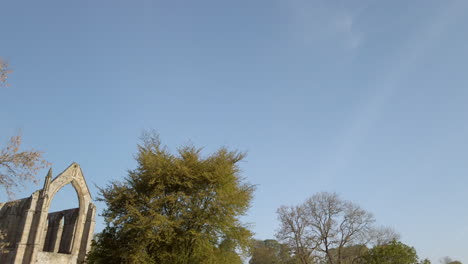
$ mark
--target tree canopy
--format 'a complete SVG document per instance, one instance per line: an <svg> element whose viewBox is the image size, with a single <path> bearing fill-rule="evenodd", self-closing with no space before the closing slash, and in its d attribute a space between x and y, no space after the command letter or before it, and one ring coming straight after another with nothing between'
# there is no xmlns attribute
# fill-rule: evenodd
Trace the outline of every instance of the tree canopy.
<svg viewBox="0 0 468 264"><path fill-rule="evenodd" d="M311 264L313 259L317 259L332 264L342 264L351 256L345 256L344 252L345 248L353 245L358 245L365 242L372 230L374 221L373 215L351 202L341 199L336 193L318 193L307 199L305 203L297 206L282 206L277 211L280 222L280 228L277 233L277 238L289 245L294 251L295 255L300 259L302 264Z"/></svg>
<svg viewBox="0 0 468 264"><path fill-rule="evenodd" d="M453 259L447 256L443 258L439 261L443 264L462 264L461 262L457 260L453 260Z"/></svg>
<svg viewBox="0 0 468 264"><path fill-rule="evenodd" d="M259 240L254 241L252 248L252 256L248 264L300 264L299 260L291 254L291 248L284 244L278 243L278 241L271 239L261 241Z"/></svg>
<svg viewBox="0 0 468 264"><path fill-rule="evenodd" d="M239 217L245 214L250 205L255 186L244 182L240 174L239 162L244 158L245 154L223 148L206 157L202 156L201 149L190 145L180 147L175 155L162 146L158 136L150 132L144 136L136 157L138 164L137 168L130 171L123 182L116 181L100 190L100 198L107 206L103 213L106 225L105 229L97 235L88 259L89 263L156 263L161 264L242 263L239 254L247 254L252 234L247 225L241 222Z"/></svg>
<svg viewBox="0 0 468 264"><path fill-rule="evenodd" d="M364 264L418 264L418 257L415 249L398 241L395 240L387 244L381 245L376 246L371 249L364 255L362 259Z"/></svg>

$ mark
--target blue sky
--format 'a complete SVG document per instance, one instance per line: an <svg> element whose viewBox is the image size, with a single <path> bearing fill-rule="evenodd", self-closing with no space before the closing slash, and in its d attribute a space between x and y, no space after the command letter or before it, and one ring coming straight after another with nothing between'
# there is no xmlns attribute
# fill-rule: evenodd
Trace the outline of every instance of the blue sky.
<svg viewBox="0 0 468 264"><path fill-rule="evenodd" d="M246 162L242 163L243 175L250 182L258 185L252 207L245 220L252 223L257 237L263 239L272 238L278 225L275 212L279 206L298 204L317 191L334 191L374 213L378 223L392 227L401 233L403 241L415 247L421 257L428 257L435 262L445 255L468 263L468 191L468 115L467 40L468 18L465 14L468 3L461 0L433 1L314 1L310 0L168 1L50 1L18 1L2 1L0 12L0 56L9 61L14 71L10 78L10 87L0 90L0 140L6 143L10 136L22 130L26 146L43 150L57 174L75 160L81 166L96 198L95 184L101 186L124 177L127 170L135 167L134 155L140 134L145 129L156 129L171 150L188 141L203 147L208 154L222 145L248 152ZM56 199L59 207L77 201L71 188ZM27 195L41 186L29 186L17 196ZM104 227L100 217L96 228Z"/></svg>

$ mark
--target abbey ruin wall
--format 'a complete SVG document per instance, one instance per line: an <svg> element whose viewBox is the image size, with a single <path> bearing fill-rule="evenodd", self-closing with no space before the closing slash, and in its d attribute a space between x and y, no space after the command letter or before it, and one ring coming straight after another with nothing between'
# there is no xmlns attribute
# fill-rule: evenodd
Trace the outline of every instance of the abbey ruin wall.
<svg viewBox="0 0 468 264"><path fill-rule="evenodd" d="M95 207L92 201L90 193L80 168L78 164L74 163L54 179L50 170L45 180L43 189L34 192L30 197L5 203L0 203L0 263L20 263L24 264L35 263L47 263L74 264L83 262L89 249L94 229ZM78 195L79 207L55 212L49 212L51 201L56 193L67 184L72 184Z"/></svg>

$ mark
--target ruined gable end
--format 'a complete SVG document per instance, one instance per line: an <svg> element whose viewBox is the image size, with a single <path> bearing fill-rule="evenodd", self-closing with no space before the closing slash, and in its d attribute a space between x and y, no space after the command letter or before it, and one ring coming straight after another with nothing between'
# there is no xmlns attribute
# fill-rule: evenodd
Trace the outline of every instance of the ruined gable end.
<svg viewBox="0 0 468 264"><path fill-rule="evenodd" d="M95 223L95 206L92 202L92 198L80 167L77 163L72 163L67 169L52 179L52 170L47 174L43 188L33 193L30 197L5 203L0 203L0 263L18 263L27 264L32 263L69 264L82 263L88 251L89 251ZM79 207L55 212L49 212L50 205L56 193L67 184L71 184L77 193L79 203Z"/></svg>

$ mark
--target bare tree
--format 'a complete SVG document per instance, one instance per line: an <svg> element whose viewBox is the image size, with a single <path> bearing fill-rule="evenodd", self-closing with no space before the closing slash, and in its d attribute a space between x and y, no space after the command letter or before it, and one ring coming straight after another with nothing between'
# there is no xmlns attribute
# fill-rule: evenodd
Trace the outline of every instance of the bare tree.
<svg viewBox="0 0 468 264"><path fill-rule="evenodd" d="M287 244L294 251L294 255L300 260L301 264L312 264L312 253L317 247L318 243L311 231L310 226L303 207L299 206L289 206L291 207L282 206L277 210L278 218L280 221L281 225L276 235L277 238Z"/></svg>
<svg viewBox="0 0 468 264"><path fill-rule="evenodd" d="M10 199L14 197L14 190L20 186L24 185L25 182L32 181L37 184L37 180L35 176L38 171L50 165L43 157L42 152L34 150L20 151L22 139L21 135L12 136L5 148L0 149L0 186L4 188L7 194Z"/></svg>
<svg viewBox="0 0 468 264"><path fill-rule="evenodd" d="M396 241L400 240L400 234L393 229L394 228L386 227L375 227L377 228L372 228L369 233L368 239L368 243L365 244L370 244L374 246L378 246L382 245L387 244L394 240Z"/></svg>
<svg viewBox="0 0 468 264"><path fill-rule="evenodd" d="M362 209L357 205L348 201L341 200L336 193L318 193L307 200L305 204L308 217L311 224L316 231L320 244L318 251L323 253L330 264L341 263L342 252L345 247L349 245L358 244L363 242L369 232L374 221L373 215ZM334 257L330 251L335 248L338 254Z"/></svg>
<svg viewBox="0 0 468 264"><path fill-rule="evenodd" d="M8 75L11 71L7 62L0 57L0 87L3 86L7 86L7 79Z"/></svg>
<svg viewBox="0 0 468 264"><path fill-rule="evenodd" d="M22 142L22 137L20 134L16 136L13 136L4 148L0 148L0 187L4 188L7 194L10 199L14 197L14 190L29 181L37 182L35 176L38 171L50 165L43 157L42 152L34 150L24 151L20 151L20 147ZM9 68L8 63L0 57L0 86L7 86L7 79L8 75L11 71Z"/></svg>
<svg viewBox="0 0 468 264"><path fill-rule="evenodd" d="M277 234L278 239L288 243L293 248L300 252L302 245L308 245L307 249L314 258L319 258L323 259L330 264L342 264L342 254L345 248L349 246L364 244L368 242L372 226L375 221L371 213L368 212L351 202L340 199L338 194L322 192L314 195L301 205L294 207L281 207L278 211L281 226Z"/></svg>

